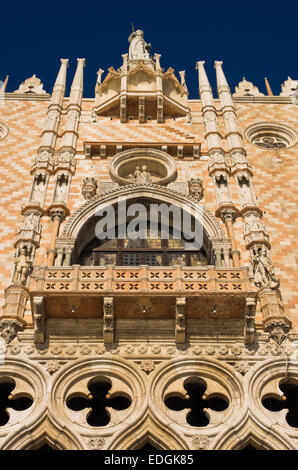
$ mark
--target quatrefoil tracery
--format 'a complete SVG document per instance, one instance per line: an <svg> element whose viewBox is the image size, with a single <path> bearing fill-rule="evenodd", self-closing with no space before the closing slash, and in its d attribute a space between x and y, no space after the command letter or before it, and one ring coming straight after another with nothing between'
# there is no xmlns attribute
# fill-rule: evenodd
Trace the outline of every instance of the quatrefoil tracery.
<svg viewBox="0 0 298 470"><path fill-rule="evenodd" d="M20 394L14 395L12 393L16 386L15 382L12 380L7 379L7 380L0 383L0 426L4 426L8 423L10 418L10 414L9 409L17 411L22 411L28 409L32 405L33 401L30 397L24 394Z"/></svg>
<svg viewBox="0 0 298 470"><path fill-rule="evenodd" d="M193 381L189 380L183 384L187 393L182 399L181 394L176 394L172 393L165 397L165 405L170 409L174 411L181 411L188 408L188 412L186 416L186 420L189 425L200 427L206 426L209 424L210 420L208 416L208 409L218 412L226 410L229 404L227 398L220 394L208 396L205 394L207 387L203 380L194 379Z"/></svg>
<svg viewBox="0 0 298 470"><path fill-rule="evenodd" d="M298 385L294 383L282 383L282 381L279 385L279 389L284 393L281 397L277 395L268 396L263 398L262 403L263 406L270 411L275 412L279 412L284 409L288 410L288 411L285 417L287 423L292 427L298 428Z"/></svg>
<svg viewBox="0 0 298 470"><path fill-rule="evenodd" d="M125 410L130 406L131 400L119 392L120 393L113 397L108 393L112 386L109 382L99 381L93 381L88 383L88 389L90 392L88 396L71 396L68 398L66 403L69 408L74 411L80 411L87 408L88 412L86 420L89 425L94 427L105 426L110 422L110 418L109 408L117 410Z"/></svg>

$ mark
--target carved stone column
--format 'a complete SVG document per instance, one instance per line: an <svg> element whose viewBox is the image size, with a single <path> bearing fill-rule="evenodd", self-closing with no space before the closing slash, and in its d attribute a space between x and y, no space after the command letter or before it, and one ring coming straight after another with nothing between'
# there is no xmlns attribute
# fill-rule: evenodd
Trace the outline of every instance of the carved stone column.
<svg viewBox="0 0 298 470"><path fill-rule="evenodd" d="M104 341L107 345L113 343L114 339L114 301L113 297L104 297L103 302L103 335Z"/></svg>
<svg viewBox="0 0 298 470"><path fill-rule="evenodd" d="M34 339L36 343L43 343L44 341L45 336L44 323L45 317L44 298L42 297L34 297L32 300L32 309L34 325Z"/></svg>
<svg viewBox="0 0 298 470"><path fill-rule="evenodd" d="M2 314L0 318L0 328L3 337L7 343L11 341L16 335L18 330L25 328L26 322L24 319L24 315L26 307L27 302L29 298L29 291L23 284L17 283L18 284L13 284L6 288L4 292L5 300L4 305L2 309Z"/></svg>
<svg viewBox="0 0 298 470"><path fill-rule="evenodd" d="M292 325L291 321L284 315L284 308L282 300L279 291L264 287L260 290L258 294L260 300L260 304L263 317L263 322L264 330L267 331L272 339L279 344L280 344L285 340Z"/></svg>
<svg viewBox="0 0 298 470"><path fill-rule="evenodd" d="M145 98L144 96L140 96L139 99L139 122L141 123L145 123Z"/></svg>
<svg viewBox="0 0 298 470"><path fill-rule="evenodd" d="M63 208L59 207L52 207L50 210L50 216L53 222L52 229L50 244L47 253L48 257L47 258L47 265L49 266L53 266L54 264L55 255L56 251L55 247L56 243L56 239L59 232L60 225L63 220L65 216L65 211Z"/></svg>
<svg viewBox="0 0 298 470"><path fill-rule="evenodd" d="M244 340L245 344L253 344L255 341L255 333L256 335L255 326L255 319L256 303L256 299L253 297L247 297L246 300L245 322L244 329Z"/></svg>
<svg viewBox="0 0 298 470"><path fill-rule="evenodd" d="M235 212L233 208L230 209L226 208L221 213L221 217L227 228L228 234L231 241L232 247L232 257L234 265L236 268L240 267L240 254L238 249L237 248L236 240L234 235L233 224L234 220L235 222Z"/></svg>

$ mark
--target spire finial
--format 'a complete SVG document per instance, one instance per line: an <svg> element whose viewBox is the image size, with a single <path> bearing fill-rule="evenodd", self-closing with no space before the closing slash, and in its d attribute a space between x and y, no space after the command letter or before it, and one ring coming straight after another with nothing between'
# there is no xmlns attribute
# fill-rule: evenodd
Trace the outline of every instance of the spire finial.
<svg viewBox="0 0 298 470"><path fill-rule="evenodd" d="M273 96L273 94L268 80L266 76L265 78L264 78L267 92L268 97L269 96Z"/></svg>
<svg viewBox="0 0 298 470"><path fill-rule="evenodd" d="M0 93L3 93L1 94L5 93L6 88L9 76L10 75L6 75L6 77L0 88Z"/></svg>

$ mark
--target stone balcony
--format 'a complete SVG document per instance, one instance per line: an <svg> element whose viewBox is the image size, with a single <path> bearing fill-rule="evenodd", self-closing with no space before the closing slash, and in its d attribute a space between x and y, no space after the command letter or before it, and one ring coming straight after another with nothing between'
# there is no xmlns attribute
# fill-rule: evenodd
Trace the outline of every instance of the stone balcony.
<svg viewBox="0 0 298 470"><path fill-rule="evenodd" d="M91 318L102 316L103 297L113 297L115 301L116 312L119 317L132 318L143 316L147 313L152 317L160 318L173 317L175 310L175 298L184 296L187 300L187 313L189 317L207 317L215 312L223 318L238 318L243 316L245 309L245 302L247 297L254 296L256 292L250 281L247 267L224 269L211 266L201 267L170 266L162 267L136 266L131 267L121 266L87 267L76 265L68 267L34 267L30 282L29 289L31 300L35 297L43 297L48 317L71 317L74 310L79 317Z"/></svg>

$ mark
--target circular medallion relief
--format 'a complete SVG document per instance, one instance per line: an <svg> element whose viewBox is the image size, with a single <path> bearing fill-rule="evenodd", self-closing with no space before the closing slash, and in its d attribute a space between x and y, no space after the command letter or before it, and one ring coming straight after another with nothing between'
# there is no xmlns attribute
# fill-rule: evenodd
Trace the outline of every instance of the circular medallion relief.
<svg viewBox="0 0 298 470"><path fill-rule="evenodd" d="M121 152L115 155L111 161L110 170L110 175L112 179L122 185L133 184L131 183L142 184L148 184L152 183L161 185L166 184L174 180L177 174L175 162L167 153L156 149L152 149L133 149Z"/></svg>
<svg viewBox="0 0 298 470"><path fill-rule="evenodd" d="M297 141L297 135L295 131L286 125L278 122L260 122L250 125L245 131L245 136L248 141L256 145L261 148L274 149L288 148L296 145Z"/></svg>
<svg viewBox="0 0 298 470"><path fill-rule="evenodd" d="M0 141L4 139L8 134L8 127L2 123L0 123Z"/></svg>

